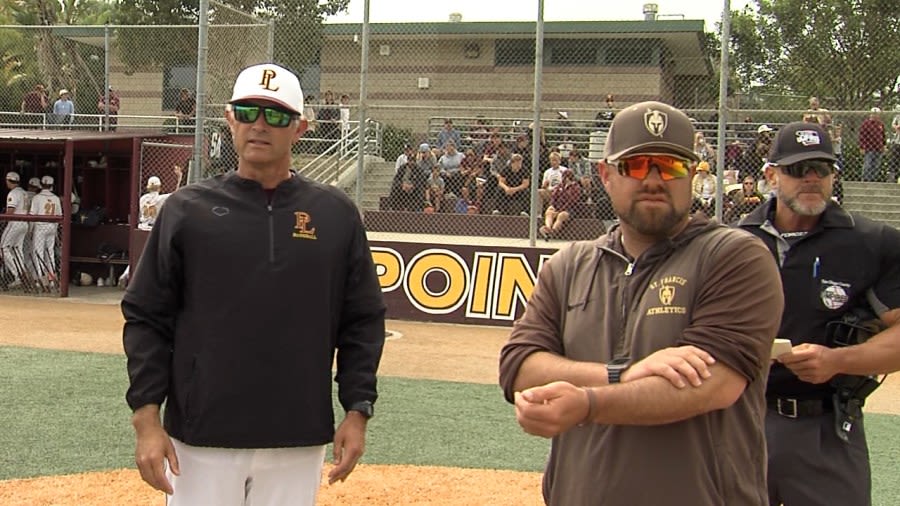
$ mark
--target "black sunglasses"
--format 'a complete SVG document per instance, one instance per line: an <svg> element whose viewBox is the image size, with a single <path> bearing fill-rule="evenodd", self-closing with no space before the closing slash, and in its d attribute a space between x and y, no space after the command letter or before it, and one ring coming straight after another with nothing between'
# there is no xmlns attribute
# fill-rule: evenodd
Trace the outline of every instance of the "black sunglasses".
<svg viewBox="0 0 900 506"><path fill-rule="evenodd" d="M273 127L280 128L287 127L298 114L278 108L265 106L242 104L232 104L232 111L235 118L238 122L250 124L256 122L262 112L266 124Z"/></svg>
<svg viewBox="0 0 900 506"><path fill-rule="evenodd" d="M824 178L834 173L835 170L833 162L822 160L805 160L796 163L784 166L779 166L783 173L794 178L801 178L805 176L808 171L812 170L820 177Z"/></svg>

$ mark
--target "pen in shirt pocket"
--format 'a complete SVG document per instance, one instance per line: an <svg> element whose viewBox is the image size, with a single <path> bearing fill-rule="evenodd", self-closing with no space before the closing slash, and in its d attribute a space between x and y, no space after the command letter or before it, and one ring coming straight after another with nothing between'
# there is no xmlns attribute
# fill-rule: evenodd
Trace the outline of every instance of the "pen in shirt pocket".
<svg viewBox="0 0 900 506"><path fill-rule="evenodd" d="M812 277L817 280L819 276L819 272L821 264L820 257L816 256L815 259L813 263L812 270Z"/></svg>

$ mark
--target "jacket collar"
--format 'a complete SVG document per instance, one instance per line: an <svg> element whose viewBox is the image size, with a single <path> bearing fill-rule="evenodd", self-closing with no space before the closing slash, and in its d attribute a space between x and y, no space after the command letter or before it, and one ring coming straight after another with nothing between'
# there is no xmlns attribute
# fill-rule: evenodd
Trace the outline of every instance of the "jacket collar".
<svg viewBox="0 0 900 506"><path fill-rule="evenodd" d="M644 252L642 256L642 263L661 255L666 255L671 251L680 247L697 236L714 229L723 226L700 214L692 216L685 228L676 236L659 241ZM595 244L599 248L612 251L627 258L621 239L622 233L620 225L616 223L607 235L598 239Z"/></svg>
<svg viewBox="0 0 900 506"><path fill-rule="evenodd" d="M832 228L853 228L855 224L853 216L833 201L829 201L815 229ZM744 228L755 227L762 227L767 224L773 225L775 220L776 197L772 197L762 205L758 207L744 218L740 223L740 227Z"/></svg>

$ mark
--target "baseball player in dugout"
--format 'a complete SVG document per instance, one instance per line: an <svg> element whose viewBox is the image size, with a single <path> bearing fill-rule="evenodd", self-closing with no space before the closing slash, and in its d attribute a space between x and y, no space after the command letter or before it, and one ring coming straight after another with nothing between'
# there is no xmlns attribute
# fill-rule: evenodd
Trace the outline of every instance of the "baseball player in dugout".
<svg viewBox="0 0 900 506"><path fill-rule="evenodd" d="M693 150L694 128L685 113L660 102L643 102L623 109L612 122L599 175L620 222L606 235L563 248L544 264L523 316L516 322L500 356L500 382L507 400L514 403L518 422L527 433L553 439L543 481L544 500L550 506L766 505L764 420L766 380L773 342L784 303L777 266L762 242L748 233L690 215L691 181L698 157Z"/></svg>
<svg viewBox="0 0 900 506"><path fill-rule="evenodd" d="M327 471L329 484L347 479L364 452L367 423L377 398L376 375L384 343L384 303L361 218L354 203L339 190L291 173L291 147L305 132L303 96L297 76L281 66L269 63L248 67L238 74L226 113L238 157L237 170L187 186L171 195L159 212L135 273L123 297L124 340L130 384L126 395L136 435L136 462L143 480L167 494L168 506L313 506L323 472L327 444L333 442L332 466ZM332 373L344 414L336 429L332 403Z"/></svg>
<svg viewBox="0 0 900 506"><path fill-rule="evenodd" d="M807 121L787 124L778 133L769 153L765 177L775 189L775 196L743 219L740 226L761 238L780 267L786 305L777 337L790 340L789 352L778 355L768 378L766 428L768 448L768 483L770 504L789 506L871 505L870 466L861 410L866 398L880 383L880 375L900 369L900 231L846 211L831 200L836 158L825 126Z"/></svg>
<svg viewBox="0 0 900 506"><path fill-rule="evenodd" d="M149 176L146 186L147 192L139 198L139 221L138 228L147 231L151 230L154 224L159 211L171 193L161 194L162 184L161 179L157 176ZM184 172L181 166L177 164L173 166L173 173L176 179L176 186L173 192L178 190L181 186L183 178Z"/></svg>

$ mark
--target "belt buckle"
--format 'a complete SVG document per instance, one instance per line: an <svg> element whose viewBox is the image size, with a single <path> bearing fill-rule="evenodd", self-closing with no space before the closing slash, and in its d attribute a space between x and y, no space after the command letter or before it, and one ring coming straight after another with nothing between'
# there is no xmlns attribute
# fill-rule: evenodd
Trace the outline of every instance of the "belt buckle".
<svg viewBox="0 0 900 506"><path fill-rule="evenodd" d="M791 398L776 398L776 410L779 415L790 418L798 418L797 407L797 399Z"/></svg>

